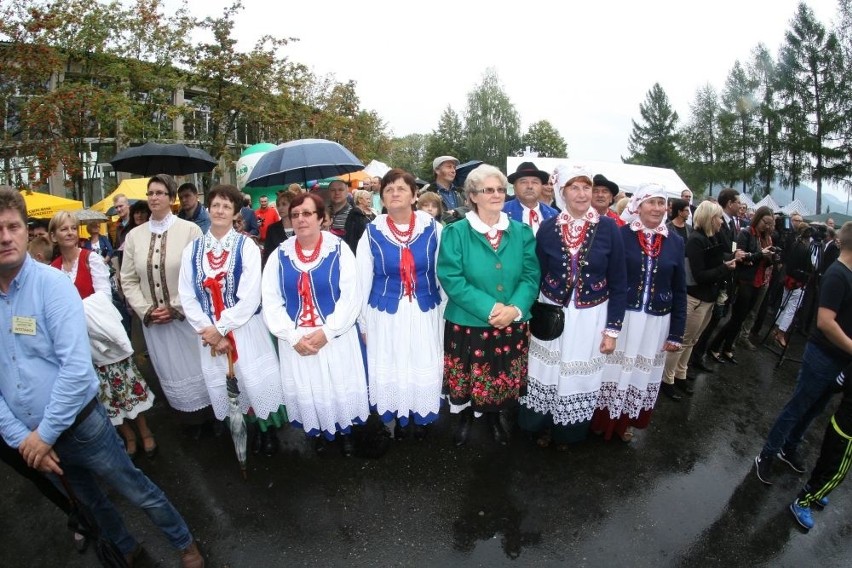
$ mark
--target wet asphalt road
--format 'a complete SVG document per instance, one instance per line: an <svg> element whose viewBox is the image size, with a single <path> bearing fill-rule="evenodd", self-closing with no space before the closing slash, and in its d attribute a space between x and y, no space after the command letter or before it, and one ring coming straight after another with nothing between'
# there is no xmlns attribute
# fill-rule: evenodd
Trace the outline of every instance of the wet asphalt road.
<svg viewBox="0 0 852 568"><path fill-rule="evenodd" d="M295 566L503 566L848 566L852 561L852 479L835 491L827 510L815 513L816 527L807 534L796 525L787 507L806 478L777 463L773 487L765 487L754 476L752 463L775 416L792 390L798 364L789 362L774 370L775 357L764 348L756 353L740 352L740 366L723 365L715 375L700 374L693 398L677 403L661 397L650 426L629 444L594 437L564 453L540 449L515 432L508 449L491 442L483 423L476 422L471 445L458 449L450 443L456 418L444 415L425 441L396 441L382 459L343 458L334 446L319 457L297 430L281 430L282 452L275 457L249 456L249 481L240 479L229 437L205 436L198 443L185 436L161 401L148 415L161 449L156 459L137 458L137 465L163 488L188 521L212 567ZM93 552L77 555L61 514L22 479L2 465L0 479L6 488L0 511L0 566L97 566ZM115 497L128 523L147 551L142 566L177 566L177 555L145 516ZM834 401L808 432L802 455L812 468ZM801 337L794 341L791 353L801 354Z"/></svg>

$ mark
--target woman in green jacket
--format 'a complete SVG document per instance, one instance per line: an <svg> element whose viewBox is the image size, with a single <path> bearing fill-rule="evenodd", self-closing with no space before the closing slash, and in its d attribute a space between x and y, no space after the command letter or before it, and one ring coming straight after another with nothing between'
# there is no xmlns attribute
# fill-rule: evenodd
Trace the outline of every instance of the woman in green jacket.
<svg viewBox="0 0 852 568"><path fill-rule="evenodd" d="M508 437L500 421L500 410L514 405L526 389L528 341L527 325L531 307L538 293L540 273L532 230L527 226L509 219L502 210L509 181L498 168L484 164L471 171L463 189L471 209L462 220L446 227L443 232L437 265L438 278L448 298L445 314L444 355L444 392L449 399L451 412L461 414L454 440L459 447L467 442L474 415L485 414L494 440L504 446Z"/></svg>

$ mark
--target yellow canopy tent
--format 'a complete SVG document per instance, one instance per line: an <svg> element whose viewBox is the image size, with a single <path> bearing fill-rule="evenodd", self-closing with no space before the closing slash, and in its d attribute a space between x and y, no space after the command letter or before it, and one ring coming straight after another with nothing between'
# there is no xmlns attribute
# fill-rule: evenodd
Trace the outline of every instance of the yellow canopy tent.
<svg viewBox="0 0 852 568"><path fill-rule="evenodd" d="M29 191L23 191L22 195L25 201L27 209L27 213L29 217L49 219L59 211L74 211L84 208L82 201L68 199L49 194Z"/></svg>
<svg viewBox="0 0 852 568"><path fill-rule="evenodd" d="M126 179L121 182L116 189L102 200L92 205L91 209L105 213L113 206L113 197L118 194L124 194L130 200L143 200L147 199L146 193L147 189L147 184L150 178L140 178Z"/></svg>

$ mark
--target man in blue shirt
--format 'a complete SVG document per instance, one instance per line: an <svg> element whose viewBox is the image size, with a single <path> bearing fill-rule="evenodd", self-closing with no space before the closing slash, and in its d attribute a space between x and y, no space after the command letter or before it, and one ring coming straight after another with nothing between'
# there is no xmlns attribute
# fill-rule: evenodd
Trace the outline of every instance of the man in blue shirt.
<svg viewBox="0 0 852 568"><path fill-rule="evenodd" d="M95 482L94 477L100 477L134 504L143 508L176 548L182 551L182 565L189 567L203 566L204 562L184 520L159 488L132 464L97 398L98 380L93 369L83 306L79 294L67 277L58 270L34 261L27 253L26 207L20 193L9 187L0 187L0 368L5 369L0 375L0 434L9 446L18 450L28 466L43 472L66 476L82 503L92 511L102 530L118 547L131 564L142 549L129 533L118 513Z"/></svg>
<svg viewBox="0 0 852 568"><path fill-rule="evenodd" d="M180 210L177 216L179 218L193 222L199 226L201 230L205 233L209 230L211 223L208 211L199 201L198 196L198 191L195 185L191 183L184 183L178 189L178 197L180 204Z"/></svg>

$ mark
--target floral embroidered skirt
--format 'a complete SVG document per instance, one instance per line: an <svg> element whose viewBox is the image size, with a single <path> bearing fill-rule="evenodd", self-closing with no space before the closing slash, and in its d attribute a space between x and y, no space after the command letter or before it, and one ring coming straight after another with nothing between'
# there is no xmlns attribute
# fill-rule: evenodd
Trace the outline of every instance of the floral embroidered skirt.
<svg viewBox="0 0 852 568"><path fill-rule="evenodd" d="M103 366L96 366L95 368L99 381L98 399L106 410L112 424L116 426L122 424L125 418L134 419L141 413L151 408L153 404L154 397L131 356L118 362Z"/></svg>
<svg viewBox="0 0 852 568"><path fill-rule="evenodd" d="M451 404L460 406L470 404L474 411L493 412L516 404L519 397L526 393L527 381L527 362L529 343L526 323L514 323L501 330L491 327L472 327L460 325L447 321L445 325L444 342L444 381L443 392L448 398Z"/></svg>

